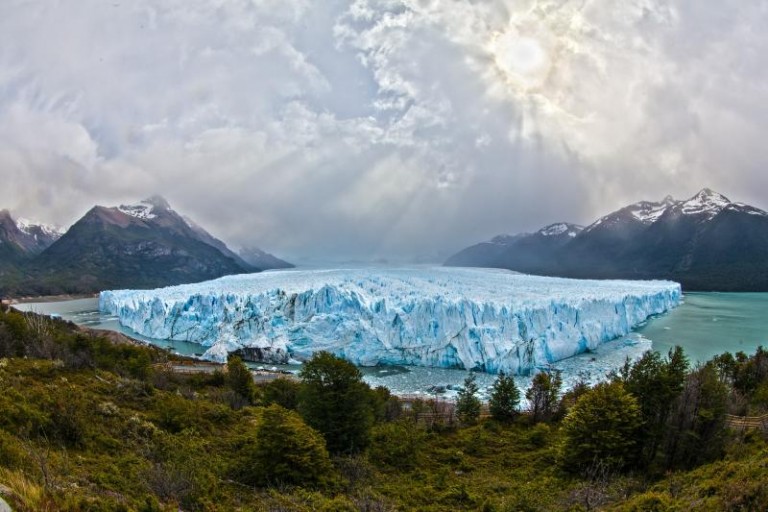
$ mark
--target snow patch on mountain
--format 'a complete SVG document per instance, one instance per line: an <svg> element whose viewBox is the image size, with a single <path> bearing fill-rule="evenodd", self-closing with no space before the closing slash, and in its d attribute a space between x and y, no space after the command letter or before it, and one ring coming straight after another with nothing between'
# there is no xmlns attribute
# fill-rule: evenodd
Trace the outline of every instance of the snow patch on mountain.
<svg viewBox="0 0 768 512"><path fill-rule="evenodd" d="M742 203L731 203L726 209L740 212L745 213L751 215L763 217L768 217L768 212L746 204Z"/></svg>
<svg viewBox="0 0 768 512"><path fill-rule="evenodd" d="M643 201L630 206L629 211L634 218L646 225L654 224L670 207L680 203L674 200L671 196L667 196L662 202L655 202Z"/></svg>
<svg viewBox="0 0 768 512"><path fill-rule="evenodd" d="M159 195L155 195L141 201L138 204L124 205L117 206L117 210L129 216L143 220L157 219L158 215L164 212L174 212L166 199ZM191 227L195 228L190 221L184 219Z"/></svg>
<svg viewBox="0 0 768 512"><path fill-rule="evenodd" d="M565 234L572 238L578 235L584 228L581 226L565 223L558 223L547 226L539 231L539 234L543 236L557 236Z"/></svg>
<svg viewBox="0 0 768 512"><path fill-rule="evenodd" d="M134 205L121 205L117 207L119 211L129 216L143 220L149 220L158 217L153 212L153 205L144 202Z"/></svg>
<svg viewBox="0 0 768 512"><path fill-rule="evenodd" d="M411 268L298 271L231 276L212 281L155 290L129 290L101 292L100 310L117 316L122 325L153 339L190 341L209 347L205 356L219 361L238 348L250 348L268 361L282 362L292 358L304 360L325 349L360 365L407 365L475 369L492 373L502 371L520 374L584 352L626 333L652 315L660 314L678 305L682 296L679 284L665 281L588 281L529 276L501 270L457 268Z"/></svg>
<svg viewBox="0 0 768 512"><path fill-rule="evenodd" d="M53 238L57 238L63 235L66 230L60 226L47 224L24 218L16 218L16 224L19 230L25 234L33 237L37 239L38 235L37 228L39 232L44 235Z"/></svg>
<svg viewBox="0 0 768 512"><path fill-rule="evenodd" d="M690 199L680 204L680 211L685 215L700 215L709 220L713 218L725 208L731 204L730 200L721 194L715 192L710 189L704 189Z"/></svg>

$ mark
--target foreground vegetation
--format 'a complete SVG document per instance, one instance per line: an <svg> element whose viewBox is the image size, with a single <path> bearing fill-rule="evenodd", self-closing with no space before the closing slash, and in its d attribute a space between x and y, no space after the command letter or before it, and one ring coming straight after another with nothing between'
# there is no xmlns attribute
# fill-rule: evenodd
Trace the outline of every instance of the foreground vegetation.
<svg viewBox="0 0 768 512"><path fill-rule="evenodd" d="M550 510L768 510L768 448L761 431L733 432L727 429L726 413L758 415L768 410L768 354L760 350L754 355L721 356L706 365L691 368L680 349L664 357L652 352L593 389L583 385L561 396L559 376L541 373L530 390L518 390L510 376L497 380L488 409L479 407L471 377L456 404L457 421L443 412L447 404L401 402L383 389L370 390L354 367L330 355L321 353L303 367L301 382L282 379L257 387L239 359L230 360L227 372L204 375L174 375L157 366L172 356L155 348L116 343L57 320L2 309L0 319L0 491L16 510L40 511L283 510L425 510L543 511ZM526 397L533 411L518 413L519 397Z"/></svg>

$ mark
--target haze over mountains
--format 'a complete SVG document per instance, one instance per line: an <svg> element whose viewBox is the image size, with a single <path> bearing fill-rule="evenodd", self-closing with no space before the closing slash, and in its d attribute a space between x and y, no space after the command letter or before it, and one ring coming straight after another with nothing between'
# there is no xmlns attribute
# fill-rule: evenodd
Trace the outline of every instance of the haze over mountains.
<svg viewBox="0 0 768 512"><path fill-rule="evenodd" d="M690 199L681 201L668 197L659 202L641 201L604 216L585 228L568 224L554 224L534 233L498 237L462 250L445 261L447 266L477 266L509 269L534 274L581 278L668 279L680 282L686 290L743 291L768 291L768 212L745 204L733 202L723 195L705 188Z"/></svg>
<svg viewBox="0 0 768 512"><path fill-rule="evenodd" d="M256 272L273 268L286 268L292 265L262 251L252 250L248 262L190 219L180 216L162 197L156 196L136 204L113 207L95 206L65 232L50 227L15 221L7 211L0 212L0 295L26 295L94 292L111 288L149 288L212 279L223 275Z"/></svg>

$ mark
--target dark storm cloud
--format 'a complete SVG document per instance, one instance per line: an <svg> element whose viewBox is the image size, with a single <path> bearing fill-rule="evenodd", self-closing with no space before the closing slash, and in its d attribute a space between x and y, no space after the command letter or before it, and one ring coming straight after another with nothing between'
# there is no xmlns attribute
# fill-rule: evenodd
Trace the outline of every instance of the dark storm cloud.
<svg viewBox="0 0 768 512"><path fill-rule="evenodd" d="M5 1L0 10L0 204L23 216L69 224L95 203L115 204L161 193L177 208L234 245L254 243L291 258L441 257L458 248L502 232L530 230L561 219L584 223L627 202L673 194L682 198L707 185L742 201L768 207L761 192L768 189L764 137L768 116L766 10L761 2L623 1L493 1L367 0L319 2L282 0L83 2Z"/></svg>

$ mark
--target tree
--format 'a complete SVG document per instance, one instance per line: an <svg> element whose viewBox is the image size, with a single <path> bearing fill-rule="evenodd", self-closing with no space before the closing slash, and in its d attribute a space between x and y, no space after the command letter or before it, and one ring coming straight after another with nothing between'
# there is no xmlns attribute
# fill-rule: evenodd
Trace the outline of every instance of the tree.
<svg viewBox="0 0 768 512"><path fill-rule="evenodd" d="M264 405L269 405L276 404L291 410L296 410L298 406L298 397L301 386L299 382L286 378L280 377L264 385L262 389L262 401Z"/></svg>
<svg viewBox="0 0 768 512"><path fill-rule="evenodd" d="M735 365L734 386L737 390L747 396L751 395L758 387L768 379L768 351L764 350L762 346L759 346L754 354L750 356L742 354L737 354L737 358L738 364Z"/></svg>
<svg viewBox="0 0 768 512"><path fill-rule="evenodd" d="M737 370L739 365L733 355L729 352L725 352L725 353L718 355L711 359L710 363L714 366L718 373L719 379L728 385L733 385Z"/></svg>
<svg viewBox="0 0 768 512"><path fill-rule="evenodd" d="M393 421L399 418L402 414L402 405L399 398L391 394L390 390L383 386L379 386L371 390L371 402L373 406L374 416L375 422Z"/></svg>
<svg viewBox="0 0 768 512"><path fill-rule="evenodd" d="M304 364L300 373L302 384L299 394L298 410L308 424L322 433L326 440L328 449L332 454L361 452L368 445L374 418L371 388L362 381L362 374L354 365L327 352L318 352Z"/></svg>
<svg viewBox="0 0 768 512"><path fill-rule="evenodd" d="M516 385L512 376L508 376L502 371L498 376L492 387L491 395L489 401L489 406L490 412L493 418L499 421L506 422L512 421L518 414L518 407L520 400L520 392Z"/></svg>
<svg viewBox="0 0 768 512"><path fill-rule="evenodd" d="M677 399L667 424L665 443L666 465L670 468L691 468L719 457L723 452L726 438L725 417L727 411L728 387L719 379L718 370L712 363L697 368L687 376L682 393Z"/></svg>
<svg viewBox="0 0 768 512"><path fill-rule="evenodd" d="M549 421L556 411L558 401L558 397L562 383L560 373L556 372L552 375L546 372L540 372L534 376L531 386L526 392L526 398L530 403L533 422Z"/></svg>
<svg viewBox="0 0 768 512"><path fill-rule="evenodd" d="M461 423L466 424L472 424L476 422L480 415L481 409L481 403L476 395L479 389L476 383L476 376L470 372L464 382L463 388L458 392L458 396L456 404L456 413Z"/></svg>
<svg viewBox="0 0 768 512"><path fill-rule="evenodd" d="M597 464L614 469L622 469L633 462L638 431L641 424L641 412L636 399L626 391L620 382L600 383L580 398L564 420L563 425L565 436L562 455L563 464L568 469L574 471L584 470Z"/></svg>
<svg viewBox="0 0 768 512"><path fill-rule="evenodd" d="M226 383L232 390L248 404L252 403L256 392L252 374L249 369L242 361L240 357L232 356L228 359L227 366Z"/></svg>
<svg viewBox="0 0 768 512"><path fill-rule="evenodd" d="M634 395L638 401L644 426L640 442L638 446L642 453L642 461L649 464L655 457L659 446L662 441L667 421L673 404L682 391L688 366L688 362L680 346L670 350L666 359L662 359L658 352L648 351L624 372L623 381L625 389Z"/></svg>
<svg viewBox="0 0 768 512"><path fill-rule="evenodd" d="M322 436L304 423L298 413L283 408L278 405L272 405L264 410L255 430L255 441L244 450L244 458L242 470L242 479L245 483L253 485L287 484L300 485L314 485L325 482L332 469L329 456Z"/></svg>

